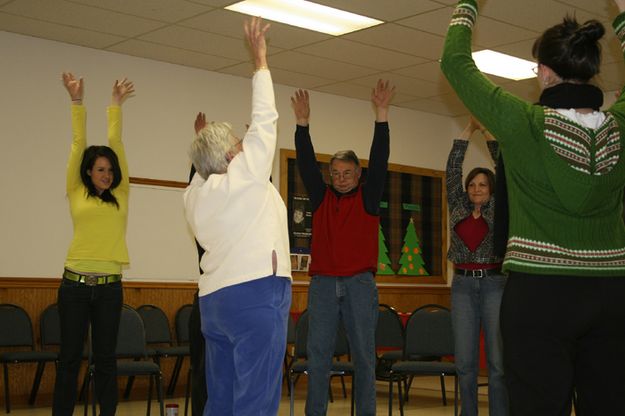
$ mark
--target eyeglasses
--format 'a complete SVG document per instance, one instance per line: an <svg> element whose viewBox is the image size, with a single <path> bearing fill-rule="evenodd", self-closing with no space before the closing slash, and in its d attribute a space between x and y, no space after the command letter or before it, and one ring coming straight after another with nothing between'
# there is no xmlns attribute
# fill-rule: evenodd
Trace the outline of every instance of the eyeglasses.
<svg viewBox="0 0 625 416"><path fill-rule="evenodd" d="M532 71L536 76L538 73L538 66L534 66L532 69Z"/></svg>
<svg viewBox="0 0 625 416"><path fill-rule="evenodd" d="M348 171L341 171L343 172L337 171L331 171L330 175L334 178L339 179L349 180L353 178L355 176L355 172L351 170L346 170Z"/></svg>

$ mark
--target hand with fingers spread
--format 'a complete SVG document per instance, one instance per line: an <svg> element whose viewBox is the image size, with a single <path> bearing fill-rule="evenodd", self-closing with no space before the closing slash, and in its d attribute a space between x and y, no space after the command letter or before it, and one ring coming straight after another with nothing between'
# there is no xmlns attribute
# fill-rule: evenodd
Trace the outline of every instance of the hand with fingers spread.
<svg viewBox="0 0 625 416"><path fill-rule="evenodd" d="M255 61L255 66L256 70L263 69L267 69L266 53L267 49L265 35L270 26L267 22L264 26L261 17L253 17L249 20L245 21L244 26L245 34L250 47Z"/></svg>
<svg viewBox="0 0 625 416"><path fill-rule="evenodd" d="M70 72L62 72L62 80L65 87L68 92L73 103L78 104L82 104L84 93L84 83L82 78L76 79L74 75Z"/></svg>
<svg viewBox="0 0 625 416"><path fill-rule="evenodd" d="M134 92L134 86L132 82L125 78L121 80L116 80L113 87L112 98L112 104L115 105L121 106L127 98L129 98Z"/></svg>
<svg viewBox="0 0 625 416"><path fill-rule="evenodd" d="M205 113L199 112L196 117L194 124L195 133L197 134L207 125Z"/></svg>
<svg viewBox="0 0 625 416"><path fill-rule="evenodd" d="M376 108L376 122L384 122L388 121L388 115L389 103L393 96L395 91L395 87L390 85L389 81L384 81L380 79L377 83L376 87L372 90L371 100Z"/></svg>
<svg viewBox="0 0 625 416"><path fill-rule="evenodd" d="M309 122L310 112L309 97L309 93L305 90L300 89L295 92L295 95L291 97L291 101L294 112L296 119L296 123L301 126L307 126Z"/></svg>

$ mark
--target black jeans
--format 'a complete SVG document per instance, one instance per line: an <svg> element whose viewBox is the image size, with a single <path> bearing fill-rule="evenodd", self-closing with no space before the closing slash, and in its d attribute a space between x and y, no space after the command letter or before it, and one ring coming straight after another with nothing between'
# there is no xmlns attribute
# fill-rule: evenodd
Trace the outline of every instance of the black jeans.
<svg viewBox="0 0 625 416"><path fill-rule="evenodd" d="M190 358L192 370L191 390L192 412L192 416L202 416L207 399L207 391L205 371L205 340L201 330L201 317L199 307L198 292L196 291L189 321Z"/></svg>
<svg viewBox="0 0 625 416"><path fill-rule="evenodd" d="M84 344L87 335L89 321L92 327L92 339L93 361L95 365L95 387L97 400L100 406L100 415L111 416L115 414L118 401L118 393L115 352L123 298L122 282L91 286L63 279L58 290L58 302L60 319L61 339L60 355L55 384L53 404L53 416L69 416L73 414L77 393L77 381L83 354Z"/></svg>
<svg viewBox="0 0 625 416"><path fill-rule="evenodd" d="M540 275L511 272L508 277L501 305L501 322L503 342L505 378L508 386L511 416L570 416L573 390L577 395L577 414L586 416L625 415L625 298L625 277L587 277Z"/></svg>

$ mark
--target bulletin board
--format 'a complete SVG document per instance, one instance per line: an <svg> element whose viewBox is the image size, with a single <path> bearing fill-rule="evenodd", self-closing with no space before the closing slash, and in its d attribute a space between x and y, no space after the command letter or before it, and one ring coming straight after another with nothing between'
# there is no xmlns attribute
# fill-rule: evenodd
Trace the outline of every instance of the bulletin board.
<svg viewBox="0 0 625 416"><path fill-rule="evenodd" d="M433 170L395 164L390 164L380 208L379 252L377 282L402 285L431 284L446 284L447 272L446 248L447 236L447 207L444 171ZM315 262L309 258L312 229L312 214L306 190L299 174L294 150L280 149L280 192L288 208L289 228L294 281L308 281L307 267L310 261ZM329 162L332 155L316 154L325 181L329 184ZM368 161L360 159L363 170L361 180L366 181Z"/></svg>

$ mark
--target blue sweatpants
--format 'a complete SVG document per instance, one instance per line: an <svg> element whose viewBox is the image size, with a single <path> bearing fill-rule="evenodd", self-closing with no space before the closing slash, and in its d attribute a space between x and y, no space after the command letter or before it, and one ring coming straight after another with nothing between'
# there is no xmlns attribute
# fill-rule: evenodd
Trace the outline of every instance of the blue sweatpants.
<svg viewBox="0 0 625 416"><path fill-rule="evenodd" d="M291 286L289 278L271 276L224 288L199 298L203 334L206 341L206 374L208 397L203 416L245 416L249 415L266 416L273 416L277 414L280 400L282 379L282 365L286 347L286 338L288 315L291 302Z"/></svg>

